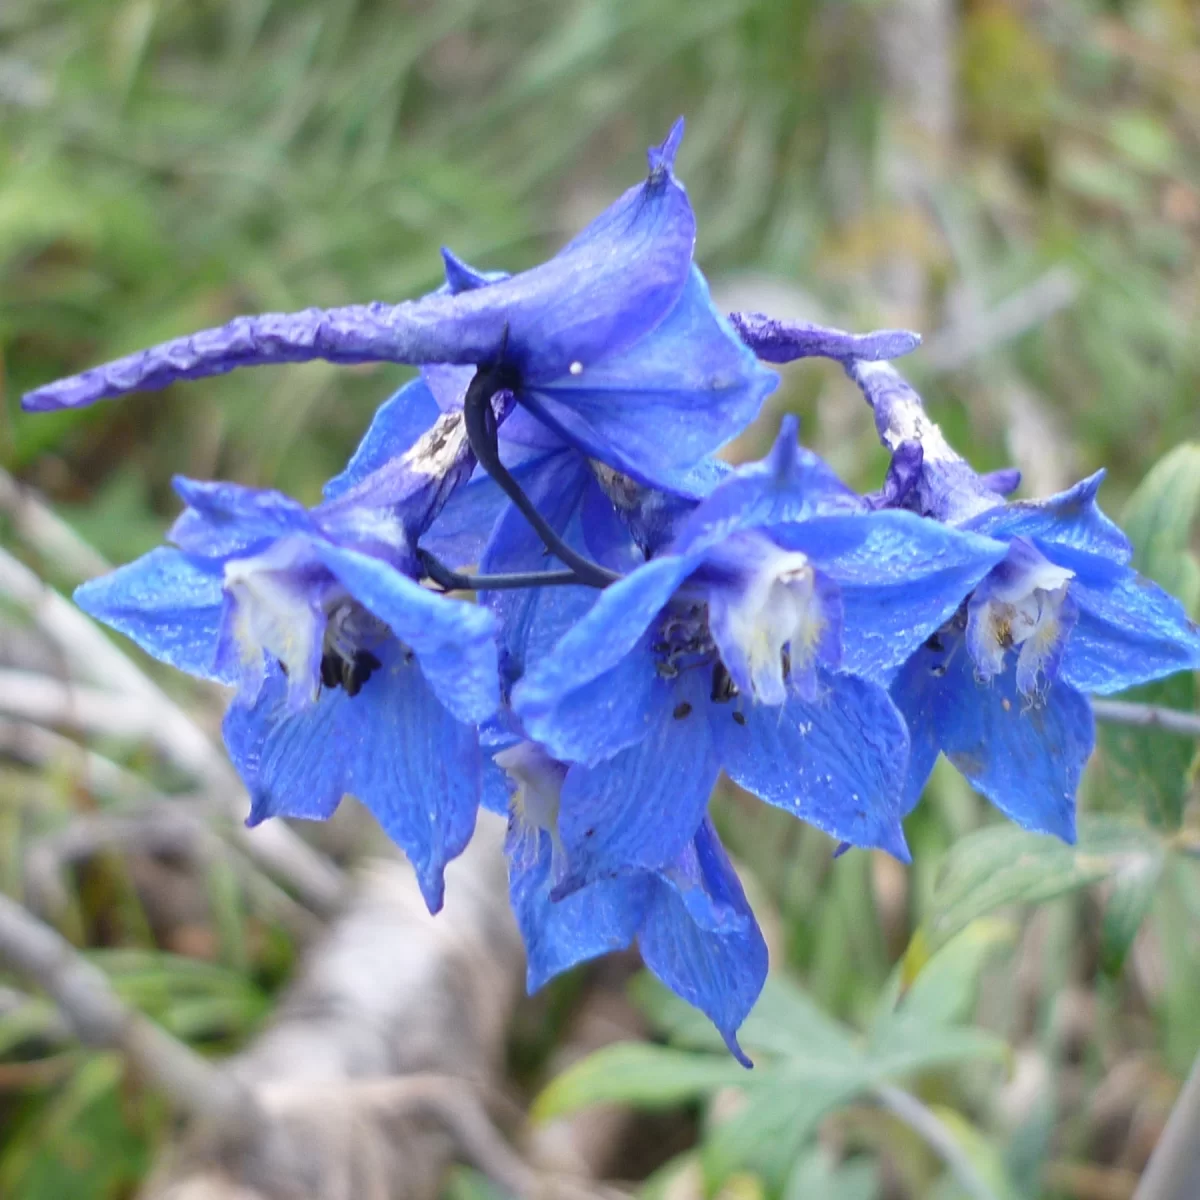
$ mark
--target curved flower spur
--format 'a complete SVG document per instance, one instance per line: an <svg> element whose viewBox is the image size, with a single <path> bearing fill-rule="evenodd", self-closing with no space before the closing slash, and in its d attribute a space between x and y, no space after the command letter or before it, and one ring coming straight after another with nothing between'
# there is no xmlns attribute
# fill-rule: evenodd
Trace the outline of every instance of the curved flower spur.
<svg viewBox="0 0 1200 1200"><path fill-rule="evenodd" d="M1131 544L1095 503L1103 471L1045 500L1007 502L1002 493L1013 480L979 475L952 449L926 413L917 393L888 364L851 362L846 366L872 407L881 439L894 455L882 502L1003 542L1007 552L950 620L927 640L891 680L891 694L908 724L912 747L903 810L913 809L941 751L977 789L1019 825L1074 841L1076 790L1094 743L1094 722L1087 694L1108 694L1179 671L1200 669L1200 633L1177 600L1130 568Z"/></svg>

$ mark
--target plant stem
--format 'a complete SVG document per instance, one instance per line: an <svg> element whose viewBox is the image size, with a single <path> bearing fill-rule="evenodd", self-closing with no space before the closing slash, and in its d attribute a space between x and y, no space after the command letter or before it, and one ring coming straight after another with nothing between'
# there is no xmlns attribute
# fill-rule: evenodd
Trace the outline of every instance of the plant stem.
<svg viewBox="0 0 1200 1200"><path fill-rule="evenodd" d="M1093 711L1097 719L1104 722L1146 728L1158 728L1178 735L1200 738L1200 714L1188 713L1164 706L1148 705L1130 702L1094 699L1092 703Z"/></svg>
<svg viewBox="0 0 1200 1200"><path fill-rule="evenodd" d="M464 401L464 413L468 440L477 460L502 489L538 534L548 551L576 574L578 583L603 588L621 578L619 574L601 566L573 550L549 524L500 460L494 414L491 407L491 399L498 391L511 389L517 382L511 371L502 366L479 367L468 388Z"/></svg>
<svg viewBox="0 0 1200 1200"><path fill-rule="evenodd" d="M907 1091L889 1084L879 1084L872 1090L880 1104L921 1137L940 1158L965 1192L975 1200L998 1200L997 1194L982 1176L947 1127L933 1112Z"/></svg>

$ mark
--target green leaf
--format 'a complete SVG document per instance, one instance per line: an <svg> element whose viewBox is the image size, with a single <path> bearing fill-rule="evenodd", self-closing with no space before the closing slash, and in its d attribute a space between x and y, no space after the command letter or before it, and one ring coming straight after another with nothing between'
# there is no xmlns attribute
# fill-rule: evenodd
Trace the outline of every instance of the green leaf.
<svg viewBox="0 0 1200 1200"><path fill-rule="evenodd" d="M715 1127L707 1137L701 1153L706 1183L711 1190L732 1173L768 1156L775 1162L781 1157L794 1157L814 1133L821 1119L829 1112L852 1099L870 1084L870 1076L859 1058L815 1074L811 1069L796 1069L790 1064L773 1068L747 1087L744 1105L728 1119Z"/></svg>
<svg viewBox="0 0 1200 1200"><path fill-rule="evenodd" d="M782 1057L837 1061L856 1052L851 1030L827 1015L796 983L776 973L768 977L758 1001L738 1033L739 1042L753 1059L756 1053ZM642 973L631 987L634 1000L651 1021L675 1045L726 1053L722 1039L704 1015L672 993L647 973Z"/></svg>
<svg viewBox="0 0 1200 1200"><path fill-rule="evenodd" d="M1133 566L1180 599L1189 612L1195 613L1200 602L1200 563L1189 548L1191 528L1200 513L1200 442L1190 442L1176 447L1154 465L1130 498L1123 515L1124 527L1134 547Z"/></svg>
<svg viewBox="0 0 1200 1200"><path fill-rule="evenodd" d="M944 869L934 894L927 922L931 944L941 945L979 918L1007 905L1037 903L1114 877L1162 854L1162 843L1156 834L1143 825L1112 817L1081 817L1079 824L1079 842L1071 847L1050 836L1030 833L1010 825L991 826L960 839L949 851Z"/></svg>
<svg viewBox="0 0 1200 1200"><path fill-rule="evenodd" d="M694 1100L720 1087L743 1082L748 1074L731 1056L720 1058L638 1042L628 1042L608 1046L574 1064L553 1080L536 1099L530 1112L534 1120L547 1121L599 1103L623 1103L644 1109L659 1109Z"/></svg>
<svg viewBox="0 0 1200 1200"><path fill-rule="evenodd" d="M1124 515L1124 526L1134 546L1133 566L1178 598L1194 617L1200 610L1200 563L1190 548L1190 533L1200 511L1200 441L1177 446L1154 465L1129 500ZM1187 778L1196 750L1188 739L1164 736L1159 730L1102 724L1099 737L1102 765L1112 794L1137 797L1152 823L1168 829L1179 828L1187 795ZM1188 711L1196 707L1195 675L1183 673L1124 693L1124 699Z"/></svg>
<svg viewBox="0 0 1200 1200"><path fill-rule="evenodd" d="M879 1169L874 1162L859 1157L837 1165L831 1162L827 1151L819 1148L797 1160L782 1193L782 1200L868 1200L874 1200L880 1193Z"/></svg>
<svg viewBox="0 0 1200 1200"><path fill-rule="evenodd" d="M947 1067L982 1058L1005 1059L1009 1053L1007 1043L1000 1037L984 1029L966 1026L934 1027L901 1014L893 1014L890 1019L880 1024L874 1031L867 1052L873 1079L879 1081Z"/></svg>
<svg viewBox="0 0 1200 1200"><path fill-rule="evenodd" d="M895 1008L909 1018L934 1026L952 1024L970 1019L975 1007L979 977L988 960L1001 950L1012 946L1019 930L1013 922L999 918L985 918L973 922L933 954L923 928L916 931L892 981L895 996L891 1005L881 1011L880 1021L887 1018Z"/></svg>
<svg viewBox="0 0 1200 1200"><path fill-rule="evenodd" d="M442 1200L515 1200L510 1194L472 1168L464 1166L455 1166L450 1171L443 1188Z"/></svg>
<svg viewBox="0 0 1200 1200"><path fill-rule="evenodd" d="M1101 926L1100 952L1103 969L1113 975L1119 973L1132 942L1151 907L1166 863L1165 849L1159 845L1158 852L1133 857L1114 877L1112 892L1107 901Z"/></svg>

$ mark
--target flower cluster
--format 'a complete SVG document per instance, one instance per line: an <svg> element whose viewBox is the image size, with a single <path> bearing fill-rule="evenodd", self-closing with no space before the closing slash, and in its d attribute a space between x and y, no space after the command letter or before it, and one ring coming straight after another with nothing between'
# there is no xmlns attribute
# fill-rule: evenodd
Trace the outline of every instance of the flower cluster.
<svg viewBox="0 0 1200 1200"><path fill-rule="evenodd" d="M582 960L636 943L650 971L709 1016L740 1058L736 1034L767 972L765 943L706 809L721 770L748 791L850 845L908 857L902 825L941 751L995 806L1026 827L1073 839L1076 786L1094 740L1088 693L1105 693L1200 664L1200 635L1174 600L1129 568L1130 545L1095 503L1100 474L1049 500L1008 502L1017 474L978 475L955 453L889 362L919 341L898 330L862 335L715 309L693 257L695 218L672 166L682 126L649 155L650 173L545 264L512 276L479 273L446 252L446 286L413 302L241 318L32 392L26 409L58 409L246 366L311 359L412 363L422 374L383 405L351 461L312 509L271 491L178 479L183 508L165 546L77 591L78 604L169 664L234 688L223 735L251 796L250 824L275 816L327 818L347 793L364 803L411 860L430 910L442 905L444 868L470 840L480 804L507 814L511 900L528 948L530 988ZM817 355L839 361L867 398L892 464L879 494L859 496L798 441L790 418L764 460L734 469L711 455L753 421L777 377L766 365Z"/></svg>

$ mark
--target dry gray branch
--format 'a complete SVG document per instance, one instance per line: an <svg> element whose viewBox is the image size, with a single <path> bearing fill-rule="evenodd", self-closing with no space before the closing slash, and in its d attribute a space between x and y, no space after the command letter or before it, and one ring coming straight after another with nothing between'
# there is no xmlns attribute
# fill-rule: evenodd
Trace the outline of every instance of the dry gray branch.
<svg viewBox="0 0 1200 1200"><path fill-rule="evenodd" d="M590 1184L536 1173L498 1134L486 1111L501 1070L506 1031L524 971L521 944L506 898L502 821L484 814L468 851L447 870L446 908L434 918L428 915L408 866L389 860L373 862L363 871L353 901L312 952L268 1029L227 1067L254 1094L266 1118L250 1139L221 1123L199 1123L168 1153L147 1186L143 1200L434 1200L451 1161L467 1161L521 1197L595 1197L605 1193Z"/></svg>
<svg viewBox="0 0 1200 1200"><path fill-rule="evenodd" d="M64 574L76 580L83 580L106 572L112 568L107 560L62 519L31 489L18 483L8 472L0 470L0 509L11 521L15 535Z"/></svg>

